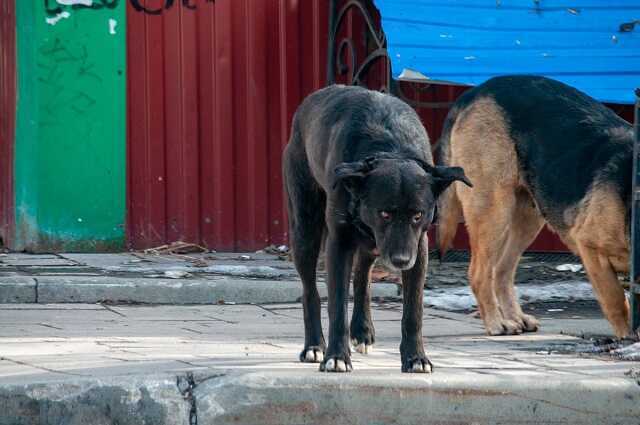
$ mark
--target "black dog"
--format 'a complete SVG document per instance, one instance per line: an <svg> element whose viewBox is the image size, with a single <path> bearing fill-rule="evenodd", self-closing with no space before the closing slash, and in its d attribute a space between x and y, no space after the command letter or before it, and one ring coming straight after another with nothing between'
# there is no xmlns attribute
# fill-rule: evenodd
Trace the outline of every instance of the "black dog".
<svg viewBox="0 0 640 425"><path fill-rule="evenodd" d="M427 264L427 242L425 233L433 218L436 199L454 180L460 180L471 186L461 167L434 167L427 133L413 109L397 98L361 88L336 85L317 91L305 99L295 114L290 141L285 151L283 168L290 224L290 237L296 268L302 280L305 330L305 346L299 357L302 362L319 362L321 371L347 372L351 370L349 334L358 351L366 353L375 340L374 329L370 314L370 272L377 256L389 267L402 271L404 308L402 322L402 340L400 348L403 372L430 372L432 367L424 352L422 334L423 288ZM320 300L316 285L316 265L324 234L326 237L326 264L328 279L329 345L325 346L320 317ZM355 254L354 286L354 311L349 331L347 319L348 289Z"/></svg>

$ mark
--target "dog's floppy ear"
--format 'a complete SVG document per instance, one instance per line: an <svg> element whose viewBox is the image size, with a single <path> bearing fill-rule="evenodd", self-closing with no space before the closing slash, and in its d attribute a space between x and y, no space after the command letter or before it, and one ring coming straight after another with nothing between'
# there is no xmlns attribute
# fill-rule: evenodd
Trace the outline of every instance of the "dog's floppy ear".
<svg viewBox="0 0 640 425"><path fill-rule="evenodd" d="M332 187L335 190L339 184L343 184L348 191L352 193L357 190L357 189L366 176L375 166L376 159L372 157L361 161L340 163L334 170L334 178Z"/></svg>
<svg viewBox="0 0 640 425"><path fill-rule="evenodd" d="M451 167L443 166L428 166L427 172L429 172L433 177L435 181L433 189L434 197L436 198L446 190L449 186L449 185L455 181L461 181L469 187L474 187L465 174L463 168L455 166Z"/></svg>

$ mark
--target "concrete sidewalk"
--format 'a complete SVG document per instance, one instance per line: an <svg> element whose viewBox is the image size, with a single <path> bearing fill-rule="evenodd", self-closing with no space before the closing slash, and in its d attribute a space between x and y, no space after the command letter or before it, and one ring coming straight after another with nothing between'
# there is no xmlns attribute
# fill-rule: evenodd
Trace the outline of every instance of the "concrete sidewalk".
<svg viewBox="0 0 640 425"><path fill-rule="evenodd" d="M551 424L640 424L640 386L637 375L638 363L618 361L615 357L594 354L594 344L571 335L609 331L603 318L543 318L540 333L508 337L485 337L481 322L471 315L426 309L424 322L428 354L436 368L432 375L401 374L399 356L401 305L393 302L373 305L377 340L374 352L366 356L353 353L354 373L340 375L319 373L316 365L296 362L303 342L302 312L300 304L179 306L113 306L90 304L0 304L0 424L314 424Z"/></svg>

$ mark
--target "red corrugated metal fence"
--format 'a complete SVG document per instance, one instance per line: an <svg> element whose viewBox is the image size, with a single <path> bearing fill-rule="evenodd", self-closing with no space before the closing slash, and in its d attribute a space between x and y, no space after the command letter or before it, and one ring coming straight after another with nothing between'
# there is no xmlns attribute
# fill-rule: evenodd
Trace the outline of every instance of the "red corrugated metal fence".
<svg viewBox="0 0 640 425"><path fill-rule="evenodd" d="M15 133L16 87L16 34L15 5L14 1L0 1L0 111L3 111L0 115L0 246L11 238L14 206L13 195L13 152Z"/></svg>
<svg viewBox="0 0 640 425"><path fill-rule="evenodd" d="M291 118L302 97L323 85L326 50L326 27L328 8L324 0L219 0L214 2L194 1L195 11L177 2L157 15L138 11L130 5L128 10L129 128L129 241L133 247L147 247L177 240L197 242L218 249L254 250L269 244L286 242L286 227L280 166L281 151L286 143ZM160 3L148 2L145 6L150 10L159 8Z"/></svg>
<svg viewBox="0 0 640 425"><path fill-rule="evenodd" d="M286 242L287 234L281 176L281 152L287 141L292 114L304 96L325 85L328 35L329 0L193 0L187 3L174 1L169 8L163 8L167 2L159 0L139 0L128 5L128 70L129 74L128 153L128 237L131 247L142 248L179 240L199 243L220 250L252 250ZM403 84L407 98L423 102L451 102L465 90L461 87ZM367 36L366 27L356 10L351 10L337 36L353 38L357 62L362 61L371 41ZM434 142L439 136L448 108L417 108ZM563 250L562 244L548 232L542 234L532 248L538 250ZM386 63L375 64L365 81L375 89L386 80ZM455 247L466 247L465 232L459 232ZM626 115L632 108L616 107ZM339 9L347 0L337 1ZM344 83L346 74L336 80Z"/></svg>

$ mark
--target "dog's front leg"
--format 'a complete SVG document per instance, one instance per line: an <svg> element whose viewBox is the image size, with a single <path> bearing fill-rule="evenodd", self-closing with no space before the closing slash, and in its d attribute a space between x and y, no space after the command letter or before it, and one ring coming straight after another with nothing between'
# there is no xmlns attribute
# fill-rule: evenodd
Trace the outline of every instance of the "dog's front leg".
<svg viewBox="0 0 640 425"><path fill-rule="evenodd" d="M423 289L425 281L428 258L427 237L425 232L420 239L416 261L413 268L402 273L403 301L402 336L400 348L402 365L402 372L417 373L430 373L434 367L425 355L422 335L423 299Z"/></svg>
<svg viewBox="0 0 640 425"><path fill-rule="evenodd" d="M320 365L320 371L333 372L347 372L352 370L350 355L347 308L350 275L351 271L354 251L353 243L350 238L344 237L338 232L330 232L326 246L326 258L328 297L329 331L329 341L324 360Z"/></svg>

